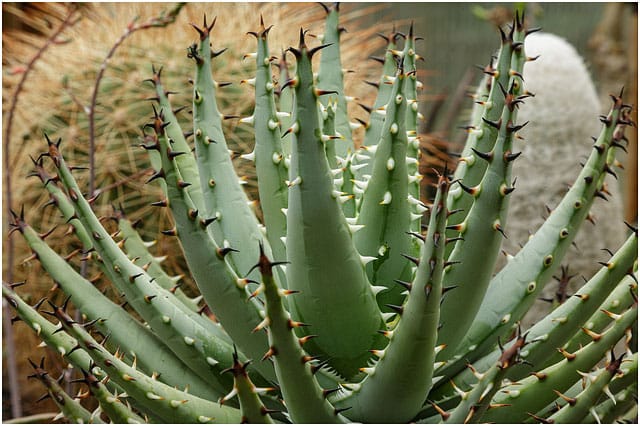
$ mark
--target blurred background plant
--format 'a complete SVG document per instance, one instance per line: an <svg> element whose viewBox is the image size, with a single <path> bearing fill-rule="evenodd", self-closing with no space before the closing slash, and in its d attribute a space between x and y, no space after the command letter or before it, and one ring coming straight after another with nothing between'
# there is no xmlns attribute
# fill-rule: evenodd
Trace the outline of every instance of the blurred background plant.
<svg viewBox="0 0 640 426"><path fill-rule="evenodd" d="M73 6L62 3L3 3L3 94L4 212L26 206L25 218L38 229L47 230L59 221L38 179L26 177L33 167L30 158L43 150L43 131L53 139L61 136L65 144L65 155L72 164L87 165L94 155L95 169L77 175L86 188L100 188L101 194L94 206L100 214L110 216L114 205L124 205L131 220L141 220L139 230L145 239L158 241L155 249L158 256L180 252L173 238L165 238L157 231L170 228L169 218L148 206L160 197L157 188L143 185L149 174L148 156L139 154L140 129L150 116L149 98L152 92L142 81L151 75L151 64L164 66L163 79L168 90L185 86L193 71L185 50L196 38L188 22L200 22L204 13L218 18L216 48L229 48L219 59L217 75L221 82L232 82L219 92L220 111L229 116L246 116L252 112L253 92L239 82L253 75L252 62L241 58L252 49L252 38L246 35L263 14L266 23L275 25L270 33L271 46L284 49L296 43L296 28L302 27L319 32L324 18L323 8L293 3L245 3L187 4L180 8L168 3L84 3ZM341 19L348 32L343 37L343 67L355 71L346 75L347 94L356 95L360 104L371 105L373 90L363 81L376 81L380 67L369 56L380 55L385 41L375 33L391 34L393 21L408 25L414 19L418 34L426 39L418 43L418 53L427 59L421 66L419 79L424 82L422 136L423 159L421 166L424 199L429 200L429 176L432 167L457 160L446 152L457 152L465 134L456 127L465 125L471 103L466 96L480 78L474 64L485 65L496 40L482 28L510 21L512 8L493 4L415 4L395 10L387 4L348 3L341 6ZM637 45L637 11L632 4L544 4L526 4L530 24L567 38L589 62L601 97L620 90L609 82L629 81L625 97L637 106ZM22 356L15 360L19 374L10 380L11 355L18 351L3 344L3 419L54 410L45 402L32 404L43 392L39 384L25 380L31 371L26 358L39 359L44 349L36 349L37 338L15 326ZM36 262L28 268L20 263L30 252L20 239L10 240L5 219L3 223L3 280L8 281L29 281L31 303L43 296L52 297L53 282L43 276ZM637 132L628 128L630 154L626 156L625 217L631 223L637 223ZM251 152L253 133L232 118L225 122L228 143L235 153ZM60 254L72 253L79 245L61 226L47 240ZM187 271L181 256L169 256L164 266L175 275ZM176 21L166 20L166 28L146 28L133 32L127 30L170 15L173 9ZM235 167L246 175L249 194L255 194L254 177L241 159ZM191 92L173 94L173 105L190 106ZM366 118L364 112L354 104L350 106L352 117ZM11 401L9 388L17 382L22 391ZM90 124L93 119L94 149L90 150ZM95 107L90 105L99 78ZM361 129L353 134L357 142L362 136ZM82 268L80 256L75 256L76 267ZM65 366L51 366L52 371L63 371ZM188 107L179 117L188 120ZM11 341L5 329L3 342ZM189 293L190 281L182 287Z"/></svg>

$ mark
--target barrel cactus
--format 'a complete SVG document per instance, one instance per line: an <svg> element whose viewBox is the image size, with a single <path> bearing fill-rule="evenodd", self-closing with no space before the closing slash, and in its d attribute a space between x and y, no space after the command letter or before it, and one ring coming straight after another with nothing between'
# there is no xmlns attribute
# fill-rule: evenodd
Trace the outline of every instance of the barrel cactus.
<svg viewBox="0 0 640 426"><path fill-rule="evenodd" d="M87 392L96 399L98 408L89 412L78 396L69 396L47 372L45 361L32 361L34 376L42 381L64 417L74 422L269 423L410 422L608 422L634 414L638 352L630 346L637 315L637 229L630 226L629 236L571 298L526 330L519 323L559 266L595 199L605 197L605 176L614 173L616 149L625 147L624 129L630 108L617 96L575 182L530 240L492 277L505 233L510 192L517 190L510 168L519 157L518 106L535 94L526 91L521 72L530 59L523 49L528 33L521 15L501 35L500 53L484 69L485 78L477 90L467 143L456 168L440 170L433 202L420 201L417 59L414 30L389 36L376 98L362 144L354 146L340 62L339 7L328 7L325 32L311 48L306 32L300 29L298 46L287 49L286 60L295 59L295 72L283 65L276 82L271 74L276 59L268 49L268 25L250 33L257 41L255 75L245 79L255 90L255 113L241 120L254 126L255 148L243 157L255 163L263 222L259 222L231 162L215 97L221 86L212 76L212 65L220 51L212 40L216 19L194 26L199 40L187 49L194 64L192 121L187 125L171 104L158 66L148 80L155 91L151 122L142 130L140 146L147 152L155 171L148 184L161 186L164 196L153 205L171 210L175 225L162 233L178 238L201 297L191 298L180 290L179 278L168 276L118 205L110 218L97 218L90 207L100 192L85 196L72 175L82 167L66 165L63 144L46 136L48 150L33 160L35 172L84 248L78 253L57 255L25 220L23 211L13 211L12 229L22 235L38 260L68 297L62 302L43 299L31 307L14 291L18 284L3 283L3 295L24 322L82 373ZM96 263L121 297L111 301L68 262L77 254ZM70 303L83 314L77 320L68 313ZM311 63L320 55L317 75Z"/></svg>

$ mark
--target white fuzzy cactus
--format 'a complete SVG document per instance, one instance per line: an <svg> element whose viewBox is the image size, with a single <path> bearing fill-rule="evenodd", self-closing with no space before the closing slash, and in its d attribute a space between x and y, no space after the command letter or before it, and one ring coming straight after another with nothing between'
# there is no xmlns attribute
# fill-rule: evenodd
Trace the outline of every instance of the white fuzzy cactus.
<svg viewBox="0 0 640 426"><path fill-rule="evenodd" d="M524 139L517 148L522 151L521 158L513 165L513 176L517 178L516 190L512 195L510 207L511 219L508 223L506 233L508 237L503 246L508 253L514 253L541 224L547 215L546 206L553 209L561 199L592 148L592 136L597 136L599 129L598 117L603 111L587 66L583 59L567 41L555 35L546 33L535 33L526 39L525 48L529 57L540 56L537 60L527 63L524 68L524 79L528 90L536 95L520 107L519 119L530 123L519 133ZM603 259L603 247L618 247L624 239L622 196L616 181L610 177L606 180L611 196L606 195L609 201L597 200L591 211L596 225L587 224L579 233L576 240L578 249L572 247L564 262L569 268L569 274L577 274L589 278L600 267L593 259ZM553 298L557 287L552 285L545 287L544 298ZM583 282L576 277L572 282L574 289Z"/></svg>

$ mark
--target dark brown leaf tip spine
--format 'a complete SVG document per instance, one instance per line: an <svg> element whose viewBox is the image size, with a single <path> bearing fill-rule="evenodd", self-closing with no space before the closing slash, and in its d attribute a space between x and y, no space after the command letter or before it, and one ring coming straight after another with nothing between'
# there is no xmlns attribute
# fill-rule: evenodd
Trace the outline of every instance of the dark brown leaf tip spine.
<svg viewBox="0 0 640 426"><path fill-rule="evenodd" d="M298 48L290 47L286 50L292 52L297 59L300 59L304 53L310 61L311 57L312 58L315 53L333 44L334 43L323 44L315 47L309 50L306 45L304 37L307 31L300 28L299 35L299 44Z"/></svg>
<svg viewBox="0 0 640 426"><path fill-rule="evenodd" d="M265 28L263 17L261 14L260 19L260 29L258 32L252 31L247 32L247 34L252 35L257 39L259 38L265 40L266 40L268 34L271 29L272 29L273 25L269 25L271 26Z"/></svg>
<svg viewBox="0 0 640 426"><path fill-rule="evenodd" d="M192 23L190 24L198 33L200 37L200 41L202 41L206 39L210 35L211 31L215 25L217 18L218 17L215 17L210 25L207 24L207 18L205 13L203 20L203 24L202 28L198 27L196 24Z"/></svg>

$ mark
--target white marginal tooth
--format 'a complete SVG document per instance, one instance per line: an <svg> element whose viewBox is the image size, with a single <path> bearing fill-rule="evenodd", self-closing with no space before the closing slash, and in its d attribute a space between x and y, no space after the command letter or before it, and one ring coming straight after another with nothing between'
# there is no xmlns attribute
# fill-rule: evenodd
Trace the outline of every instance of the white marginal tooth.
<svg viewBox="0 0 640 426"><path fill-rule="evenodd" d="M342 177L336 179L334 179L333 182L335 186L340 187L344 184L344 178Z"/></svg>
<svg viewBox="0 0 640 426"><path fill-rule="evenodd" d="M338 202L341 204L343 204L345 203L353 198L353 196L349 195L343 195L345 196L341 196L338 198Z"/></svg>
<svg viewBox="0 0 640 426"><path fill-rule="evenodd" d="M285 246L287 244L287 240L286 236L282 236L281 238L280 236L280 239Z"/></svg>
<svg viewBox="0 0 640 426"><path fill-rule="evenodd" d="M398 314L394 312L387 312L385 313L381 313L381 315L383 319L383 321L387 322L392 318Z"/></svg>
<svg viewBox="0 0 640 426"><path fill-rule="evenodd" d="M596 420L597 424L601 424L601 420L597 413L594 406L593 408L593 406L589 408L589 412L591 413L595 420Z"/></svg>
<svg viewBox="0 0 640 426"><path fill-rule="evenodd" d="M290 156L288 156L284 158L284 162L285 168L289 169L290 165Z"/></svg>
<svg viewBox="0 0 640 426"><path fill-rule="evenodd" d="M595 376L589 373L585 373L580 371L575 371L590 382L588 383L592 383L596 380L597 376Z"/></svg>
<svg viewBox="0 0 640 426"><path fill-rule="evenodd" d="M422 204L419 204L415 206L416 213L417 212L421 214L429 210L427 207Z"/></svg>
<svg viewBox="0 0 640 426"><path fill-rule="evenodd" d="M283 157L282 153L274 152L272 156L272 162L277 165L278 164L282 161Z"/></svg>
<svg viewBox="0 0 640 426"><path fill-rule="evenodd" d="M609 385L605 385L604 389L603 387L603 392L611 399L614 404L616 404L616 400L614 395L613 394L610 390L608 386Z"/></svg>
<svg viewBox="0 0 640 426"><path fill-rule="evenodd" d="M434 352L436 355L444 349L447 345L446 344L443 344L435 346L434 351Z"/></svg>
<svg viewBox="0 0 640 426"><path fill-rule="evenodd" d="M278 118L287 118L291 117L291 113L286 112L282 111L279 111L275 113Z"/></svg>
<svg viewBox="0 0 640 426"><path fill-rule="evenodd" d="M172 400L170 401L170 405L172 408L176 408L187 402L186 400Z"/></svg>
<svg viewBox="0 0 640 426"><path fill-rule="evenodd" d="M353 164L353 162L350 166L350 169L352 173L354 173L358 170L367 166L369 164L367 163ZM367 157L364 159L368 159L371 157ZM356 156L357 158L357 155Z"/></svg>
<svg viewBox="0 0 640 426"><path fill-rule="evenodd" d="M297 134L299 131L299 125L297 121L292 124L292 126L287 130L291 133Z"/></svg>
<svg viewBox="0 0 640 426"><path fill-rule="evenodd" d="M375 110L374 111L374 112L380 115L385 116L386 116L386 109L379 108Z"/></svg>
<svg viewBox="0 0 640 426"><path fill-rule="evenodd" d="M393 123L390 127L390 133L392 134L396 134L398 131L398 125L397 123Z"/></svg>
<svg viewBox="0 0 640 426"><path fill-rule="evenodd" d="M354 193L360 195L364 194L365 191L364 190L357 187L354 187L353 190Z"/></svg>
<svg viewBox="0 0 640 426"><path fill-rule="evenodd" d="M417 220L422 218L422 215L420 214L410 213L411 219L411 221Z"/></svg>
<svg viewBox="0 0 640 426"><path fill-rule="evenodd" d="M285 181L288 187L293 187L293 186L301 184L302 180L301 176L297 176L293 181Z"/></svg>
<svg viewBox="0 0 640 426"><path fill-rule="evenodd" d="M409 175L408 177L409 183L414 183L418 182L422 180L423 176L419 174L414 174L416 175Z"/></svg>
<svg viewBox="0 0 640 426"><path fill-rule="evenodd" d="M333 177L335 177L341 174L342 174L343 171L342 168L339 168L335 169L331 169L330 172L331 173Z"/></svg>
<svg viewBox="0 0 640 426"><path fill-rule="evenodd" d="M368 185L368 181L366 181L352 180L355 186L361 189L366 189Z"/></svg>
<svg viewBox="0 0 640 426"><path fill-rule="evenodd" d="M332 192L332 197L337 199L338 198L345 194L344 193L340 191L334 190Z"/></svg>
<svg viewBox="0 0 640 426"><path fill-rule="evenodd" d="M352 96L349 96L345 95L344 97L347 102L350 102L356 100L356 98Z"/></svg>
<svg viewBox="0 0 640 426"><path fill-rule="evenodd" d="M424 86L422 82L418 81L417 80L416 85L417 90L422 90Z"/></svg>
<svg viewBox="0 0 640 426"><path fill-rule="evenodd" d="M387 287L383 286L374 286L372 285L371 287L374 294L375 295L376 295L383 291L387 290Z"/></svg>
<svg viewBox="0 0 640 426"><path fill-rule="evenodd" d="M347 217L346 220L346 222L350 225L356 225L357 218L351 218Z"/></svg>
<svg viewBox="0 0 640 426"><path fill-rule="evenodd" d="M256 157L255 151L253 151L250 153L241 155L240 157L246 160L253 161L255 161L255 155Z"/></svg>
<svg viewBox="0 0 640 426"><path fill-rule="evenodd" d="M157 263L161 263L165 261L168 257L169 256L160 256L156 257L153 257L153 260Z"/></svg>
<svg viewBox="0 0 640 426"><path fill-rule="evenodd" d="M277 121L270 119L267 124L268 124L268 128L271 130L275 130L279 125L280 123Z"/></svg>
<svg viewBox="0 0 640 426"><path fill-rule="evenodd" d="M415 158L411 157L407 157L406 160L406 164L409 165L413 165L418 164L418 160Z"/></svg>
<svg viewBox="0 0 640 426"><path fill-rule="evenodd" d="M434 370L436 370L440 368L446 364L446 362L442 361L440 362L435 362L434 365Z"/></svg>
<svg viewBox="0 0 640 426"><path fill-rule="evenodd" d="M425 118L423 114L419 112L417 114L418 119L421 120L425 120Z"/></svg>
<svg viewBox="0 0 640 426"><path fill-rule="evenodd" d="M409 203L413 205L421 205L422 203L422 202L411 195L408 195L407 200L408 198Z"/></svg>
<svg viewBox="0 0 640 426"><path fill-rule="evenodd" d="M361 368L360 371L368 375L372 375L375 371L375 368L373 367L367 367L365 368Z"/></svg>
<svg viewBox="0 0 640 426"><path fill-rule="evenodd" d="M156 244L156 240L151 240L153 241L143 241L143 245L147 248L151 248L152 247Z"/></svg>
<svg viewBox="0 0 640 426"><path fill-rule="evenodd" d="M264 388L259 387L255 387L254 390L257 394L262 395L267 393L273 390L273 388L264 387Z"/></svg>
<svg viewBox="0 0 640 426"><path fill-rule="evenodd" d="M236 396L237 394L237 389L234 387L227 395L222 398L222 401L227 401Z"/></svg>
<svg viewBox="0 0 640 426"><path fill-rule="evenodd" d="M359 160L357 161L362 161L369 160L371 159L371 155L368 155L360 153L356 153L355 155L355 159ZM362 163L365 164L367 163Z"/></svg>
<svg viewBox="0 0 640 426"><path fill-rule="evenodd" d="M382 205L387 205L391 203L392 198L392 194L388 191L384 193L383 200L379 203Z"/></svg>
<svg viewBox="0 0 640 426"><path fill-rule="evenodd" d="M377 149L378 145L370 145L368 146L364 146L361 148L369 153L374 154L376 154L375 153Z"/></svg>
<svg viewBox="0 0 640 426"><path fill-rule="evenodd" d="M385 354L385 350L375 350L371 351L377 358L383 358Z"/></svg>
<svg viewBox="0 0 640 426"><path fill-rule="evenodd" d="M361 384L359 383L344 383L340 385L346 389L352 391L357 391L361 388Z"/></svg>
<svg viewBox="0 0 640 426"><path fill-rule="evenodd" d="M385 75L384 78L385 81L391 83L395 82L396 77L392 76L389 76Z"/></svg>
<svg viewBox="0 0 640 426"><path fill-rule="evenodd" d="M287 216L288 209L286 208L281 208L282 213L286 216L285 217Z"/></svg>
<svg viewBox="0 0 640 426"><path fill-rule="evenodd" d="M238 183L241 185L246 185L248 183L245 177L241 177L238 179Z"/></svg>
<svg viewBox="0 0 640 426"><path fill-rule="evenodd" d="M260 330L270 325L270 322L267 316L255 327L255 330Z"/></svg>
<svg viewBox="0 0 640 426"><path fill-rule="evenodd" d="M351 234L353 234L365 227L365 225L348 225L350 230Z"/></svg>
<svg viewBox="0 0 640 426"><path fill-rule="evenodd" d="M361 127L362 125L361 123L357 122L349 122L349 126L351 130L355 130Z"/></svg>
<svg viewBox="0 0 640 426"><path fill-rule="evenodd" d="M377 259L377 257L371 256L364 256L360 255L360 259L362 264L365 265L372 261Z"/></svg>
<svg viewBox="0 0 640 426"><path fill-rule="evenodd" d="M245 117L239 120L241 123L245 123L248 124L253 125L255 121L255 117L254 115L250 115L252 116Z"/></svg>

